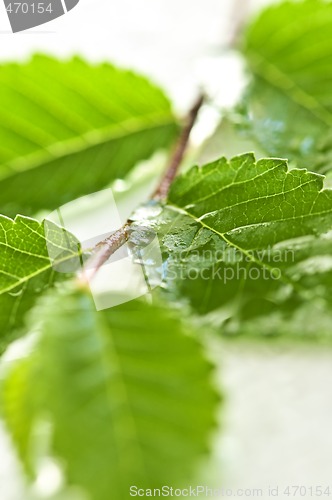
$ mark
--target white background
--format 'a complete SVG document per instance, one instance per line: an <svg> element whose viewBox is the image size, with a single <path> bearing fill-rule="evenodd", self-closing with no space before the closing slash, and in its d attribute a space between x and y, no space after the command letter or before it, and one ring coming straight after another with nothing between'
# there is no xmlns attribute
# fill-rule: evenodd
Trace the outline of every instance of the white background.
<svg viewBox="0 0 332 500"><path fill-rule="evenodd" d="M255 343L246 345L235 344L218 347L217 358L221 360L220 377L227 396L223 435L216 439L216 459L211 467L222 483L234 488L259 487L293 484L312 486L327 486L332 478L332 434L330 430L332 410L332 397L330 388L332 377L332 352L316 347L309 348L269 347ZM227 38L231 8L234 2L229 0L81 0L78 6L66 15L48 24L25 33L12 35L4 7L0 6L0 61L25 59L35 51L64 56L77 53L92 61L107 60L142 71L151 77L165 88L175 102L177 109L182 110L188 106L201 83L207 80L204 69L208 69L208 76L227 99L238 85L234 78L234 65L225 64L221 57L223 40ZM25 500L26 494L22 492L20 481L11 481L14 460L6 438L0 436L0 500ZM253 1L253 9L268 0Z"/></svg>

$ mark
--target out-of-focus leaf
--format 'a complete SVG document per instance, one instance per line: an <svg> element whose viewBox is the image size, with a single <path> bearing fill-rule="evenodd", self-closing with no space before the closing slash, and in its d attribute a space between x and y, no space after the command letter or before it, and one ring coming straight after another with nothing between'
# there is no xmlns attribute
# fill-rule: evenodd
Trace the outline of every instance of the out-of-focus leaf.
<svg viewBox="0 0 332 500"><path fill-rule="evenodd" d="M213 133L204 143L201 148L198 156L197 163L203 165L214 161L222 156L229 158L245 153L243 152L253 151L257 159L266 158L266 153L254 138L248 134L246 119L240 113L230 113L226 116L224 116L221 122Z"/></svg>
<svg viewBox="0 0 332 500"><path fill-rule="evenodd" d="M242 49L254 78L244 99L243 112L247 119L242 130L265 150L266 156L276 156L294 160L298 166L306 167L324 173L332 167L332 137L331 133L332 119L332 68L331 64L332 54L332 3L322 0L305 0L303 1L286 1L276 5L269 6L248 29Z"/></svg>
<svg viewBox="0 0 332 500"><path fill-rule="evenodd" d="M332 289L332 190L323 189L323 177L305 170L293 169L288 171L286 160L263 159L256 162L252 154L246 154L229 160L223 159L200 168L196 167L179 177L173 185L167 205L153 226L159 233L163 246L165 258L165 284L168 296L173 297L178 301L185 299L196 312L203 315L219 310L218 323L233 317L237 319L237 333L241 333L241 321L263 314L268 314L284 306L286 315L308 301L319 299L324 303L330 300ZM319 328L311 330L312 336L319 334Z"/></svg>
<svg viewBox="0 0 332 500"><path fill-rule="evenodd" d="M204 359L202 348L176 317L162 307L137 301L97 313L90 296L83 291L64 291L46 296L34 311L35 324L39 325L40 335L34 350L29 358L16 362L9 370L2 386L2 402L3 414L23 460L30 470L33 466L29 443L36 423L45 417L50 420L52 431L50 438L51 453L62 460L69 484L80 485L94 500L128 499L130 485L152 488L178 484L188 478L198 460L208 448L208 439L215 422L215 413L219 399L211 385L211 364Z"/></svg>
<svg viewBox="0 0 332 500"><path fill-rule="evenodd" d="M0 354L7 346L9 341L14 335L17 329L22 326L25 313L34 305L36 298L55 282L68 278L68 274L55 272L54 267L70 263L70 269L79 268L81 251L79 243L74 237L64 230L49 222L47 226L47 236L46 238L44 225L35 220L17 215L15 221L0 215L0 350ZM57 252L58 257L52 263L48 252L53 249Z"/></svg>
<svg viewBox="0 0 332 500"><path fill-rule="evenodd" d="M169 103L160 90L141 77L108 64L90 65L78 58L62 62L43 56L36 56L27 64L5 64L0 69L0 213L13 216L19 213L30 215L41 209L54 209L80 196L99 190L116 178L123 178L137 162L148 157L159 148L168 147L173 139L176 127Z"/></svg>
<svg viewBox="0 0 332 500"><path fill-rule="evenodd" d="M332 324L331 301L323 301L319 298L306 301L305 303L287 303L273 304L264 303L260 314L253 314L249 307L238 317L234 316L226 323L223 326L223 333L228 337L241 335L247 339L261 337L294 341L313 340L322 344L326 344L331 345L331 328Z"/></svg>

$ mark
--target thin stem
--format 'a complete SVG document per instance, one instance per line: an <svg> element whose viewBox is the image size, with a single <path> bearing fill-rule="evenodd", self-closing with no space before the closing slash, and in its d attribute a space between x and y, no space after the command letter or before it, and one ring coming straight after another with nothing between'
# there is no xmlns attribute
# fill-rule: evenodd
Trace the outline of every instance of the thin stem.
<svg viewBox="0 0 332 500"><path fill-rule="evenodd" d="M87 285L95 276L100 269L116 251L122 247L126 243L128 239L128 235L127 231L129 226L127 222L126 224L119 229L110 236L103 241L97 244L95 248L95 252L92 256L88 261L79 275L79 282L83 285Z"/></svg>
<svg viewBox="0 0 332 500"><path fill-rule="evenodd" d="M151 199L161 201L165 201L167 197L170 187L178 171L186 152L189 142L191 132L196 122L200 110L204 102L204 96L200 95L189 113L185 124L174 150L165 173L157 189ZM78 277L79 283L83 286L87 286L101 268L115 252L121 248L128 240L128 230L131 223L129 220L123 226L106 239L98 244L95 249L95 252L84 267Z"/></svg>
<svg viewBox="0 0 332 500"><path fill-rule="evenodd" d="M153 199L162 201L166 199L171 185L177 174L186 152L189 143L190 135L195 124L200 110L206 97L201 93L188 115L187 122L184 127L177 143L170 161L165 173L165 174L153 196Z"/></svg>

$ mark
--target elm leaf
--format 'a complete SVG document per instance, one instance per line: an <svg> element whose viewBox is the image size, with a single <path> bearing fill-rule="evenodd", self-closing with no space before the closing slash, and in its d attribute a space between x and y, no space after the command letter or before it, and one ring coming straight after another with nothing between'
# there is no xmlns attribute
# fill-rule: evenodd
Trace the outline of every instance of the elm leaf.
<svg viewBox="0 0 332 500"><path fill-rule="evenodd" d="M0 73L0 188L0 212L11 217L19 213L31 215L42 209L52 210L76 198L102 189L117 178L123 178L140 161L150 157L156 150L169 147L174 137L177 127L169 102L160 90L145 79L133 73L118 69L109 64L91 65L77 57L67 61L59 61L39 54L24 64L3 64Z"/></svg>
<svg viewBox="0 0 332 500"><path fill-rule="evenodd" d="M332 163L331 151L332 137L330 132L332 123L332 70L330 62L332 57L332 34L330 29L332 21L332 4L323 0L306 0L302 1L287 1L265 8L257 19L247 29L242 47L253 80L245 96L242 110L245 120L241 127L242 133L255 141L259 149L263 148L266 156L274 156L286 158L295 162L297 166L308 168L321 173L330 170Z"/></svg>
<svg viewBox="0 0 332 500"><path fill-rule="evenodd" d="M33 471L33 454L29 443L38 423L46 418L52 430L49 439L51 455L62 461L68 484L80 486L93 500L128 499L130 485L148 488L159 488L167 484L175 486L189 478L199 461L208 450L210 433L214 428L219 398L211 383L211 364L205 358L202 348L189 329L184 327L177 316L161 306L135 301L97 313L90 295L84 291L69 288L48 295L41 300L30 318L33 328L38 325L39 335L32 353L9 367L1 389L2 410L6 423L28 471Z"/></svg>
<svg viewBox="0 0 332 500"><path fill-rule="evenodd" d="M70 264L68 269L73 270L80 268L81 250L79 242L69 233L48 221L46 236L44 224L30 218L18 216L13 220L4 216L0 216L0 347L0 353L5 349L10 341L16 334L18 329L22 327L25 314L34 304L38 296L57 282L68 278L72 273L59 273L55 271L56 266ZM51 262L49 252L51 248L57 250L57 259Z"/></svg>
<svg viewBox="0 0 332 500"><path fill-rule="evenodd" d="M219 319L216 314L212 317L219 322L235 318L237 322L237 333L241 332L241 324L246 318L267 314L284 307L289 314L297 308L314 300L323 301L328 309L332 288L332 190L323 188L323 176L303 169L288 169L286 160L276 159L262 159L257 162L252 154L245 154L228 160L224 158L202 167L194 167L176 180L172 187L167 205L153 226L158 233L163 247L166 297L176 301L185 300L195 312L205 316L219 311ZM311 332L314 337L320 332L312 327Z"/></svg>

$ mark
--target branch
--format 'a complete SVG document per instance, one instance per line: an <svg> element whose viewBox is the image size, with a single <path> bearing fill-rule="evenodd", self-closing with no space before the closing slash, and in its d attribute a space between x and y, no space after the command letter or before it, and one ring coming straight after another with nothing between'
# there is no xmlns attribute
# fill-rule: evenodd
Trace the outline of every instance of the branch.
<svg viewBox="0 0 332 500"><path fill-rule="evenodd" d="M186 152L189 142L191 132L196 122L200 110L204 102L205 97L202 93L195 103L188 115L186 124L185 125L177 143L165 174L153 197L154 200L162 201L166 199L171 185L178 171Z"/></svg>
<svg viewBox="0 0 332 500"><path fill-rule="evenodd" d="M178 140L163 178L154 194L151 198L152 200L165 201L172 183L178 171L186 152L189 142L191 132L196 122L200 110L204 101L204 96L200 95L189 113L184 127ZM95 248L95 253L88 261L83 270L78 276L79 282L82 286L87 286L92 278L96 275L99 270L117 250L121 248L128 240L128 231L130 224L129 219L122 227L105 240L99 243Z"/></svg>
<svg viewBox="0 0 332 500"><path fill-rule="evenodd" d="M119 229L106 239L96 245L94 254L87 262L79 276L79 280L82 285L88 284L94 277L102 266L106 263L111 256L127 242L128 238L128 222L124 226Z"/></svg>

